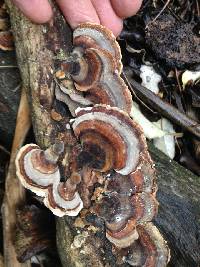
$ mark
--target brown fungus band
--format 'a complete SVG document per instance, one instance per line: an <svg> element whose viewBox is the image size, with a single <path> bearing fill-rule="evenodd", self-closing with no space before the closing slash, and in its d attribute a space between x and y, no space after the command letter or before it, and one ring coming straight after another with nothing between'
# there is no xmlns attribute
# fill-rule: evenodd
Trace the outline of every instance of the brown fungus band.
<svg viewBox="0 0 200 267"><path fill-rule="evenodd" d="M60 216L68 215L69 216L75 216L79 213L83 206L82 201L77 191L76 186L80 181L80 177L77 173L71 175L65 183L60 183L60 172L58 168L57 161L59 156L63 151L63 143L57 143L45 151L41 150L38 146L33 144L29 144L21 148L17 156L16 161L16 165L17 175L24 187L30 190L39 196L44 197L44 203L55 215Z"/></svg>

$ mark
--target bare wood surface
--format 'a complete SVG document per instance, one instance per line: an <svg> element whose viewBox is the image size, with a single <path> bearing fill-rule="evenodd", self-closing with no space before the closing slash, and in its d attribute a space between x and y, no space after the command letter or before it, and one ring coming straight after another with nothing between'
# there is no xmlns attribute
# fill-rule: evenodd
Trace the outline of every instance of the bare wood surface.
<svg viewBox="0 0 200 267"><path fill-rule="evenodd" d="M9 0L7 0L10 9L11 21L15 37L18 60L23 82L27 90L32 110L32 116L36 140L39 145L44 148L54 141L55 138L65 140L68 145L65 163L70 153L70 148L73 144L70 133L65 127L66 121L57 123L51 119L51 110L54 103L54 92L53 73L55 69L55 55L60 49L67 54L71 46L71 33L59 11L54 9L56 15L51 22L45 25L34 25L18 12L18 10L11 5ZM200 205L198 196L200 187L198 178L175 163L171 162L157 150L153 149L152 154L156 160L158 172L158 181L159 187L158 196L160 203L160 208L156 223L161 230L168 241L171 248L172 254L171 266L180 267L199 267L199 243L198 238L199 228L198 223L199 209ZM76 266L82 267L119 266L116 262L111 252L111 246L105 239L96 237L94 233L86 230L84 233L78 234L73 228L74 219L66 217L57 220L57 243L58 249L63 266L71 267ZM122 266L128 266L124 264Z"/></svg>
<svg viewBox="0 0 200 267"><path fill-rule="evenodd" d="M28 267L30 263L22 264L17 261L16 255L13 243L13 236L15 232L16 218L16 208L24 202L25 198L25 191L21 184L16 176L15 163L15 158L17 153L19 149L23 144L26 136L31 124L30 119L29 107L24 89L22 93L19 107L18 112L15 133L11 153L10 161L7 175L5 185L5 192L4 199L2 207L3 227L4 249L4 266L7 267Z"/></svg>

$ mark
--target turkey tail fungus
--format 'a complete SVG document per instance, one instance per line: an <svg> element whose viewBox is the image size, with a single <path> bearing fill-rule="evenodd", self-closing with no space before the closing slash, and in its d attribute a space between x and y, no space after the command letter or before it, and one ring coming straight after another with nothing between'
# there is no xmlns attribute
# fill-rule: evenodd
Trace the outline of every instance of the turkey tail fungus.
<svg viewBox="0 0 200 267"><path fill-rule="evenodd" d="M20 150L16 159L17 175L24 186L44 198L44 203L56 216L76 216L84 208L95 214L104 221L106 229L106 236L116 250L123 251L123 262L132 266L161 267L166 266L169 260L169 250L166 243L156 227L151 222L158 210L158 203L156 199L157 186L154 165L148 152L145 137L140 127L129 115L132 104L131 94L125 83L120 76L122 67L120 49L112 33L102 26L89 23L83 23L76 28L73 35L73 41L74 47L68 60L60 62L62 71L73 78L76 93L81 95L82 99L89 99L90 105L84 108L80 107L76 109L74 117L65 127L72 130L79 144L73 148L73 158L70 163L70 174L65 182L61 182L61 176L58 165L60 154L64 153L61 144L55 144L45 151L33 144L27 145ZM85 201L84 191L90 199ZM61 80L65 79L65 75L61 75ZM65 90L61 90L64 95Z"/></svg>

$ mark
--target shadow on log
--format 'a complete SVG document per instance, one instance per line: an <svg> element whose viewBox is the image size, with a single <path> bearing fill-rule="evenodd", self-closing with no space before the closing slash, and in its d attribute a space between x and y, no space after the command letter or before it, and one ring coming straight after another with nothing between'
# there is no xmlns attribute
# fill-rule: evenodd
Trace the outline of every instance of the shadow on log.
<svg viewBox="0 0 200 267"><path fill-rule="evenodd" d="M21 85L21 81L19 71L18 67L17 69L16 56L13 51L0 51L0 108L0 142L8 148L11 148L12 140L15 128L17 111L19 103L20 97Z"/></svg>
<svg viewBox="0 0 200 267"><path fill-rule="evenodd" d="M70 157L71 146L73 146L73 139L70 132L65 126L69 118L61 122L55 122L51 117L51 110L54 105L54 87L53 74L55 70L55 56L60 51L67 53L71 47L71 33L59 11L54 8L55 14L53 19L50 23L43 25L34 25L18 12L18 10L7 0L10 13L12 26L14 34L18 60L23 82L28 94L32 109L33 125L37 143L43 148L54 142L55 139L62 139L68 144L66 148L66 160ZM200 183L197 177L177 164L171 161L160 152L151 147L152 156L155 160L158 172L158 199L160 203L159 213L156 219L156 223L169 243L172 256L170 266L179 267L197 267L200 263L199 226L200 208ZM74 228L74 219L66 217L57 219L57 241L58 249L63 266L95 267L112 266L129 266L125 264L116 263L115 255L113 256L110 243L105 239L105 235L98 236L94 232L87 230L80 233ZM68 175L67 166L65 166L65 174Z"/></svg>

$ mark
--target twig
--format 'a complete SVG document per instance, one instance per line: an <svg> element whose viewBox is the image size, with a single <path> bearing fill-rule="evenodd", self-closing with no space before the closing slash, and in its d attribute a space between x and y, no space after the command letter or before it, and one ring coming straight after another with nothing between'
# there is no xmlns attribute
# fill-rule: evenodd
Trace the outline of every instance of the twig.
<svg viewBox="0 0 200 267"><path fill-rule="evenodd" d="M184 21L180 18L182 17L180 17L176 14L175 13L169 6L168 4L166 8L168 9L168 10L172 15L173 16L177 19L177 21L182 22ZM160 1L164 4L165 4L163 0Z"/></svg>
<svg viewBox="0 0 200 267"><path fill-rule="evenodd" d="M18 66L16 65L0 65L0 69L13 68L18 68Z"/></svg>
<svg viewBox="0 0 200 267"><path fill-rule="evenodd" d="M135 98L145 107L152 113L156 114L158 113L153 110L147 105L142 101L143 100L139 98L133 90L131 90L131 85L128 79L127 80L127 76L123 73L122 74L123 80L124 80L126 84L132 92L133 93Z"/></svg>
<svg viewBox="0 0 200 267"><path fill-rule="evenodd" d="M175 69L175 74L178 86L180 94L181 93L182 95L182 88L179 80L178 71L176 67Z"/></svg>
<svg viewBox="0 0 200 267"><path fill-rule="evenodd" d="M5 185L5 194L3 203L2 208L3 226L4 244L4 263L5 267L26 267L30 266L28 262L24 264L19 263L16 258L15 250L12 242L16 220L16 212L15 214L16 209L20 204L24 202L25 198L25 191L16 176L15 169L15 158L17 153L19 149L22 145L29 129L31 124L29 108L25 93L25 90L22 90L22 94L17 117L15 133L13 142L12 147L10 161L7 175Z"/></svg>
<svg viewBox="0 0 200 267"><path fill-rule="evenodd" d="M199 4L198 0L196 0L197 11L197 15L199 18L200 14L200 11Z"/></svg>
<svg viewBox="0 0 200 267"><path fill-rule="evenodd" d="M148 105L155 109L155 110L159 112L164 116L168 118L175 123L196 136L200 138L200 126L199 122L196 121L184 114L174 107L157 96L152 92L146 88L142 86L137 82L133 80L129 75L128 77L130 82L129 89L140 98ZM124 73L122 75L126 76Z"/></svg>
<svg viewBox="0 0 200 267"><path fill-rule="evenodd" d="M147 29L150 24L156 21L158 17L162 14L170 2L172 0L167 0L160 12L158 13L154 19L147 24L145 28Z"/></svg>
<svg viewBox="0 0 200 267"><path fill-rule="evenodd" d="M10 155L10 153L4 146L0 145L0 150L1 150L8 155Z"/></svg>

